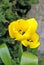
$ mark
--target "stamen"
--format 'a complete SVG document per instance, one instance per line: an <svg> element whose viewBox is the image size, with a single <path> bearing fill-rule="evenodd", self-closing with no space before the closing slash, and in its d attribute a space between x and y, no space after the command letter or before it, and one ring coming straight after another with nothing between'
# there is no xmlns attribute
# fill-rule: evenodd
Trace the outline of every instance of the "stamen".
<svg viewBox="0 0 44 65"><path fill-rule="evenodd" d="M26 40L29 41L29 39Z"/></svg>
<svg viewBox="0 0 44 65"><path fill-rule="evenodd" d="M23 35L25 32L22 33L22 34Z"/></svg>
<svg viewBox="0 0 44 65"><path fill-rule="evenodd" d="M33 40L28 40L31 42L33 42Z"/></svg>
<svg viewBox="0 0 44 65"><path fill-rule="evenodd" d="M27 41L32 42L34 42L32 40L28 39L27 40Z"/></svg>
<svg viewBox="0 0 44 65"><path fill-rule="evenodd" d="M19 30L20 34L21 34L24 35L22 34L26 33L21 30Z"/></svg>

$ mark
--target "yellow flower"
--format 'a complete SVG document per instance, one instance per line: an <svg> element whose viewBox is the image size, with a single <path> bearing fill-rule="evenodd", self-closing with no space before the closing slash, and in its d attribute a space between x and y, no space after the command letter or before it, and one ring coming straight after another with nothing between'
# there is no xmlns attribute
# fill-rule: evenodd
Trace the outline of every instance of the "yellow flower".
<svg viewBox="0 0 44 65"><path fill-rule="evenodd" d="M35 33L28 39L22 40L21 43L25 46L27 47L28 46L31 48L35 48L39 46L40 44L40 42L38 42L39 38L39 35L36 33Z"/></svg>
<svg viewBox="0 0 44 65"><path fill-rule="evenodd" d="M14 39L19 40L23 39L23 34L25 33L29 26L28 22L22 19L16 21L14 21L11 23L10 24L8 27L10 37L12 38L16 38ZM27 24L28 24L28 25L27 26Z"/></svg>
<svg viewBox="0 0 44 65"><path fill-rule="evenodd" d="M33 18L25 20L29 23L26 25L30 25L29 26L24 35L23 36L24 39L30 38L31 35L35 32L36 32L38 25L37 21ZM26 26L25 25L25 27L26 27Z"/></svg>
<svg viewBox="0 0 44 65"><path fill-rule="evenodd" d="M16 21L11 22L8 27L10 37L13 38L15 38L17 40L21 40L29 38L31 34L33 34L36 30L38 25L35 19L33 18L26 20L21 19Z"/></svg>
<svg viewBox="0 0 44 65"><path fill-rule="evenodd" d="M16 39L14 40L18 40L21 41L23 45L27 47L28 46L31 48L35 48L39 46L40 45L39 41L38 43L39 37L37 33L35 33L37 29L38 24L36 20L33 18L26 20L21 19L16 21L14 21L9 24L8 29L10 37Z"/></svg>

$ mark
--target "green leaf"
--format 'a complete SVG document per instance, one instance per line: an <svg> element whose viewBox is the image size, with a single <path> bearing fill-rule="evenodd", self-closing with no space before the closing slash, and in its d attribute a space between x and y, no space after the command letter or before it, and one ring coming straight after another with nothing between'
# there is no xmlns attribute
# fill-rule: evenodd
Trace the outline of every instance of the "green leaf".
<svg viewBox="0 0 44 65"><path fill-rule="evenodd" d="M22 57L23 50L21 42L19 42L19 47L18 52L19 58L21 61L21 55Z"/></svg>
<svg viewBox="0 0 44 65"><path fill-rule="evenodd" d="M18 19L18 15L16 15L16 11L14 14L11 8L10 8L8 9L7 9L5 13L5 17L10 21L12 21ZM8 13L8 11L9 11L9 12Z"/></svg>
<svg viewBox="0 0 44 65"><path fill-rule="evenodd" d="M25 2L27 3L25 4L30 5L35 4L39 1L37 0L29 0Z"/></svg>
<svg viewBox="0 0 44 65"><path fill-rule="evenodd" d="M30 5L34 4L38 2L38 0L18 0L20 1L16 0L19 1L17 2L24 6L26 5Z"/></svg>
<svg viewBox="0 0 44 65"><path fill-rule="evenodd" d="M1 38L2 41L6 43L13 44L14 44L15 41L13 41L15 40L9 37L6 38Z"/></svg>
<svg viewBox="0 0 44 65"><path fill-rule="evenodd" d="M9 55L9 51L6 45L7 44L3 44L1 45L0 46L0 57L4 64L7 65L12 65L10 53Z"/></svg>
<svg viewBox="0 0 44 65"><path fill-rule="evenodd" d="M9 4L10 4L9 0L2 0L2 4L5 5L3 7L4 9L10 6Z"/></svg>
<svg viewBox="0 0 44 65"><path fill-rule="evenodd" d="M18 0L20 1L17 0L19 4L20 2L21 5L25 5L24 0Z"/></svg>
<svg viewBox="0 0 44 65"><path fill-rule="evenodd" d="M38 47L34 49L33 47L33 49L28 47L27 46L27 51L33 53L35 56L38 49Z"/></svg>
<svg viewBox="0 0 44 65"><path fill-rule="evenodd" d="M43 55L41 65L44 65L44 57Z"/></svg>
<svg viewBox="0 0 44 65"><path fill-rule="evenodd" d="M1 9L1 6L0 8L0 22L1 22L5 20L5 15L2 10L4 9Z"/></svg>
<svg viewBox="0 0 44 65"><path fill-rule="evenodd" d="M2 22L0 22L0 37L4 35L6 33L7 29L3 26Z"/></svg>
<svg viewBox="0 0 44 65"><path fill-rule="evenodd" d="M14 59L12 60L13 61L13 65L20 65L20 61L21 61L22 53L23 53L22 45L20 41L17 41L16 39L15 44L13 46L11 45L11 47L9 49L12 56L12 59ZM11 48L12 47L12 48Z"/></svg>
<svg viewBox="0 0 44 65"><path fill-rule="evenodd" d="M21 64L19 65L38 65L38 57L34 55L33 54L28 52L24 52L21 59Z"/></svg>

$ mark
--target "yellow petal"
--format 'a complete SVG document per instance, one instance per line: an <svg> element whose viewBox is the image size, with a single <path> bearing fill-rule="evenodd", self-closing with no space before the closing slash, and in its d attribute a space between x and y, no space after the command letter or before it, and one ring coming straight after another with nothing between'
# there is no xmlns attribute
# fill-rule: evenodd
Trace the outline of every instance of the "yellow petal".
<svg viewBox="0 0 44 65"><path fill-rule="evenodd" d="M26 40L21 41L21 43L26 47L31 43Z"/></svg>
<svg viewBox="0 0 44 65"><path fill-rule="evenodd" d="M31 36L31 40L36 41L40 40L39 39L39 35L36 33L35 33Z"/></svg>
<svg viewBox="0 0 44 65"><path fill-rule="evenodd" d="M40 44L40 42L31 42L29 46L31 48L37 48Z"/></svg>
<svg viewBox="0 0 44 65"><path fill-rule="evenodd" d="M23 39L29 39L31 36L30 32L26 31L27 32L23 35Z"/></svg>
<svg viewBox="0 0 44 65"><path fill-rule="evenodd" d="M11 23L10 23L9 27L8 25L9 34L11 38L16 38L18 39L16 40L21 39L21 34L17 31L18 27L18 23L17 22L13 22Z"/></svg>
<svg viewBox="0 0 44 65"><path fill-rule="evenodd" d="M37 29L38 25L37 21L33 18L27 20L29 23L29 29L31 33L35 32Z"/></svg>
<svg viewBox="0 0 44 65"><path fill-rule="evenodd" d="M16 39L16 40L20 40L21 41L22 40L22 36L18 31L14 31L14 35Z"/></svg>
<svg viewBox="0 0 44 65"><path fill-rule="evenodd" d="M31 38L29 37L33 35L33 32L34 34L37 29L38 24L36 20L33 18L30 19L26 20L28 22L28 26L29 26L27 29L27 30L24 35L23 34L24 39Z"/></svg>
<svg viewBox="0 0 44 65"><path fill-rule="evenodd" d="M21 19L19 20L18 21L19 29L24 31L24 32L28 29L29 25L29 23L25 20Z"/></svg>
<svg viewBox="0 0 44 65"><path fill-rule="evenodd" d="M19 30L19 26L17 21L12 21L14 22L10 22L12 23L10 24L14 30L18 31Z"/></svg>
<svg viewBox="0 0 44 65"><path fill-rule="evenodd" d="M12 26L13 22L11 23L10 24L8 27L9 34L11 38L14 38L14 35Z"/></svg>

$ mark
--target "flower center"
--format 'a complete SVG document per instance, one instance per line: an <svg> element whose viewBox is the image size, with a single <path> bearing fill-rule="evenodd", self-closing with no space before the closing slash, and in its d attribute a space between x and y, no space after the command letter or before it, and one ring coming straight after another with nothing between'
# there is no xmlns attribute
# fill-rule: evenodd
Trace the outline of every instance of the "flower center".
<svg viewBox="0 0 44 65"><path fill-rule="evenodd" d="M33 40L27 39L27 41L32 42L33 42Z"/></svg>
<svg viewBox="0 0 44 65"><path fill-rule="evenodd" d="M23 35L25 32L21 30L19 30L19 33Z"/></svg>

